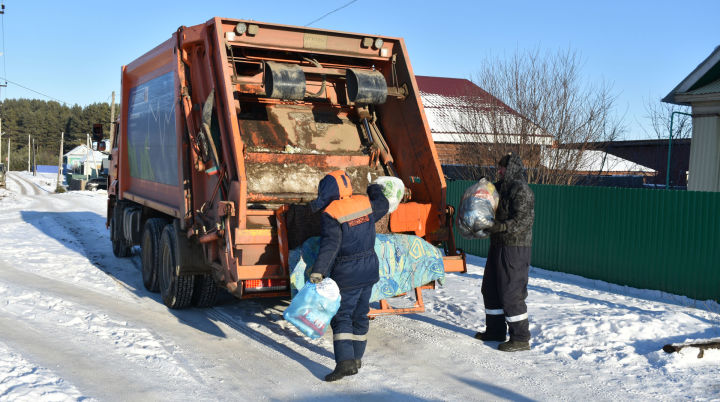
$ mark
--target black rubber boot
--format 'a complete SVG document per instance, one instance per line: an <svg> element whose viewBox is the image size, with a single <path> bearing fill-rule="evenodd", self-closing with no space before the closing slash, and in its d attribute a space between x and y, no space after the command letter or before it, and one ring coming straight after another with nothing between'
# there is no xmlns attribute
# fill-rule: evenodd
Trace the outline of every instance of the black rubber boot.
<svg viewBox="0 0 720 402"><path fill-rule="evenodd" d="M509 352L513 352L530 350L530 343L525 341L516 341L511 340L501 343L498 347L499 351Z"/></svg>
<svg viewBox="0 0 720 402"><path fill-rule="evenodd" d="M359 371L360 367L361 369L362 363L361 359L357 359L355 360L356 366L356 367Z"/></svg>
<svg viewBox="0 0 720 402"><path fill-rule="evenodd" d="M355 360L346 360L338 363L334 371L329 374L325 377L325 381L330 382L338 380L346 376L357 374L358 371Z"/></svg>
<svg viewBox="0 0 720 402"><path fill-rule="evenodd" d="M503 342L507 339L505 334L497 334L485 332L478 332L475 334L475 338L484 341L492 341Z"/></svg>

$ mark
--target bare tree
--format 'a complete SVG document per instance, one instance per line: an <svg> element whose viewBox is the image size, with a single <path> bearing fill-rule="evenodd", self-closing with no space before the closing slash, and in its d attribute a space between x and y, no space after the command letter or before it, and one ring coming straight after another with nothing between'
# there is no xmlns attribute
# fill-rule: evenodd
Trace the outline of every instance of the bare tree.
<svg viewBox="0 0 720 402"><path fill-rule="evenodd" d="M692 138L692 121L691 116L686 115L690 113L690 107L666 103L656 100L651 100L652 96L645 104L646 118L649 128L644 125L642 127L648 138L668 139L670 134L671 115L675 112L688 113L684 114L677 113L672 119L672 138L677 139Z"/></svg>
<svg viewBox="0 0 720 402"><path fill-rule="evenodd" d="M473 77L473 82L493 96L463 96L465 107L454 118L458 141L470 144L464 148L468 159L475 160L477 165L491 165L509 151L514 151L522 158L528 169L528 180L532 183L571 184L575 181L574 172L583 171L586 160L582 153L590 148L592 143L615 140L623 131L622 119L615 113L615 97L609 84L585 85L580 73L580 62L578 54L572 50L562 50L555 53L542 53L538 49L529 51L518 51L507 59L494 58L484 63L484 67Z"/></svg>

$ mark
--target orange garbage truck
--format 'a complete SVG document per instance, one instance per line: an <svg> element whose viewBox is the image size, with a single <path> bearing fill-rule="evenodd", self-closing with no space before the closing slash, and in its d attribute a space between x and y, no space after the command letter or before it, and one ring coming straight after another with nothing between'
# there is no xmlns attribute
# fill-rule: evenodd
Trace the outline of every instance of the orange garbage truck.
<svg viewBox="0 0 720 402"><path fill-rule="evenodd" d="M446 187L403 39L213 17L204 24L179 28L171 38L122 68L122 109L113 133L106 219L115 256L128 257L135 246L140 246L143 283L148 290L160 292L164 303L171 308L213 305L218 290L223 287L240 299L290 295L288 252L319 232L318 216L313 215L307 203L316 197L318 181L327 173L341 168L351 177L355 193L362 193L370 182L380 176L398 176L406 186L405 199L390 217L378 223L378 232L413 234L445 249L445 271L464 271L465 256L455 249L452 230L452 208L446 205ZM414 309L392 309L384 299L375 314L422 311L422 294L419 286Z"/></svg>

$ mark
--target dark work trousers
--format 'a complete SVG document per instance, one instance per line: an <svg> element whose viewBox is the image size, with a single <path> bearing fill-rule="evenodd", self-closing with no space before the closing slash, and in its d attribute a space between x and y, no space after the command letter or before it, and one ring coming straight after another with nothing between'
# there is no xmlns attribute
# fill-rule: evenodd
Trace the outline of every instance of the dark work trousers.
<svg viewBox="0 0 720 402"><path fill-rule="evenodd" d="M333 332L333 342L335 358L336 363L348 360L357 360L362 358L366 347L367 339L367 335L369 328L369 302L373 285L369 285L364 287L340 291L341 297L341 303L338 311L331 321L331 325Z"/></svg>
<svg viewBox="0 0 720 402"><path fill-rule="evenodd" d="M526 303L531 247L505 246L498 246L491 243L483 278L482 291L486 312L486 332L494 336L504 337L508 326L511 341L530 341L529 326Z"/></svg>

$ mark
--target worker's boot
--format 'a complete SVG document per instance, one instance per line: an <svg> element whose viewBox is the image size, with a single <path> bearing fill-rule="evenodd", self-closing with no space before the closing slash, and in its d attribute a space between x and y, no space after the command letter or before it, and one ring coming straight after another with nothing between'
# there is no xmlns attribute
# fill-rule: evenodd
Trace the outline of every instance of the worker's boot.
<svg viewBox="0 0 720 402"><path fill-rule="evenodd" d="M504 316L500 314L486 314L486 328L485 332L478 332L475 334L475 338L486 342L491 341L503 342L506 340L507 326Z"/></svg>
<svg viewBox="0 0 720 402"><path fill-rule="evenodd" d="M478 332L477 332L475 335L475 338L486 342L488 341L492 341L503 342L506 340L506 335L503 333Z"/></svg>
<svg viewBox="0 0 720 402"><path fill-rule="evenodd" d="M530 350L530 343L527 341L519 341L509 340L498 345L498 349L501 351L510 352L523 351Z"/></svg>
<svg viewBox="0 0 720 402"><path fill-rule="evenodd" d="M361 359L357 359L355 360L356 366L356 368L359 370L361 368L362 364L362 360Z"/></svg>
<svg viewBox="0 0 720 402"><path fill-rule="evenodd" d="M346 376L357 374L358 371L355 360L344 360L337 363L335 370L329 374L325 377L325 381L330 382L338 380Z"/></svg>

